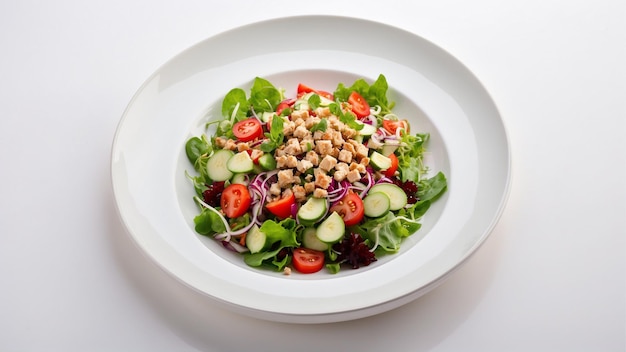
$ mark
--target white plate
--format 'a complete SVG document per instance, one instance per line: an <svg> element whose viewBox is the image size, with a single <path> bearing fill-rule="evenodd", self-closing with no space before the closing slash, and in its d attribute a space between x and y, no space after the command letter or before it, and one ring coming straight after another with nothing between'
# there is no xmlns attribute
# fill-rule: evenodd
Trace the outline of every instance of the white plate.
<svg viewBox="0 0 626 352"><path fill-rule="evenodd" d="M474 75L451 55L424 39L394 27L364 20L326 16L307 16L278 19L254 24L229 31L203 41L170 60L149 78L132 99L119 124L112 148L112 183L119 213L131 236L148 255L169 273L191 287L241 313L268 320L304 323L330 322L354 319L384 312L413 300L437 285L472 254L488 236L502 212L508 192L510 173L510 155L505 129L494 102ZM287 96L293 94L299 81L331 92L339 82L349 84L361 77L373 82L380 73L385 75L390 87L389 98L397 103L394 113L410 120L413 130L431 133L427 163L432 170L444 172L448 179L448 191L431 208L423 219L422 229L405 241L399 253L384 257L368 267L357 270L344 270L338 274L284 275L247 267L240 256L227 251L217 243L194 233L192 221L198 210L192 199L194 190L183 172L192 169L184 154L184 143L190 136L200 134L209 116L219 115L222 97L233 87L241 87L248 91L254 77L260 76L287 90Z"/></svg>

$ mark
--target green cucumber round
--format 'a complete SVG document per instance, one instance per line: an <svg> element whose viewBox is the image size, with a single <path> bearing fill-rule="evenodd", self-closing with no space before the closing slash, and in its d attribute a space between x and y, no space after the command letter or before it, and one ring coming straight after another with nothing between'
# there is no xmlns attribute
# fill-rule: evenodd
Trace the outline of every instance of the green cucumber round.
<svg viewBox="0 0 626 352"><path fill-rule="evenodd" d="M232 172L227 168L227 164L229 160L235 153L231 151L226 149L220 149L215 152L208 160L206 165L207 175L214 181L224 181L228 180L233 176L233 172Z"/></svg>
<svg viewBox="0 0 626 352"><path fill-rule="evenodd" d="M327 203L326 199L320 198L316 198L312 197L298 209L297 215L298 219L302 224L307 225L312 225L319 221L323 218L326 213L327 209Z"/></svg>
<svg viewBox="0 0 626 352"><path fill-rule="evenodd" d="M319 240L325 243L332 244L340 241L344 237L345 233L345 224L342 217L338 213L333 211L325 220L320 223L316 230L316 235Z"/></svg>
<svg viewBox="0 0 626 352"><path fill-rule="evenodd" d="M309 227L304 230L302 239L302 243L305 248L307 248L319 251L324 251L328 250L329 246L328 244L323 242L319 240L316 234L316 229L312 227Z"/></svg>
<svg viewBox="0 0 626 352"><path fill-rule="evenodd" d="M386 193L380 192L370 193L363 199L364 211L365 215L373 218L380 217L384 215L390 210L390 206L391 202L390 197Z"/></svg>
<svg viewBox="0 0 626 352"><path fill-rule="evenodd" d="M254 164L247 151L243 151L233 155L227 162L227 169L233 173L248 173L253 172Z"/></svg>
<svg viewBox="0 0 626 352"><path fill-rule="evenodd" d="M373 186L368 192L368 196L378 192L386 194L390 200L390 210L394 211L398 210L402 208L406 205L408 200L405 192L398 186L394 184L390 183L380 183Z"/></svg>

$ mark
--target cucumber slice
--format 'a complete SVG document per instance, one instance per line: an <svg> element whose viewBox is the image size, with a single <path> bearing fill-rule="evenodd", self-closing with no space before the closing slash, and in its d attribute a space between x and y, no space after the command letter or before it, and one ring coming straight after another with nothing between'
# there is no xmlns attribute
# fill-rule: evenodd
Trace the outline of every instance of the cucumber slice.
<svg viewBox="0 0 626 352"><path fill-rule="evenodd" d="M261 121L266 123L270 121L275 115L276 117L276 113L272 112L263 112L261 115Z"/></svg>
<svg viewBox="0 0 626 352"><path fill-rule="evenodd" d="M326 213L327 209L327 204L326 199L321 198L317 198L311 197L308 201L301 206L298 211L297 216L300 222L301 223L306 226L312 225L322 219Z"/></svg>
<svg viewBox="0 0 626 352"><path fill-rule="evenodd" d="M358 130L358 134L362 136L370 136L375 133L377 129L373 125L367 124L361 122L357 122L363 126L364 127L360 130Z"/></svg>
<svg viewBox="0 0 626 352"><path fill-rule="evenodd" d="M249 182L248 181L247 174L236 174L232 177L231 182L231 184L242 184L247 186Z"/></svg>
<svg viewBox="0 0 626 352"><path fill-rule="evenodd" d="M398 186L394 184L388 183L381 183L373 186L368 192L368 196L375 193L384 193L389 197L390 201L390 210L394 211L403 208L407 203L407 196L405 192Z"/></svg>
<svg viewBox="0 0 626 352"><path fill-rule="evenodd" d="M254 170L254 164L247 151L242 151L232 156L227 162L227 168L233 173L248 173Z"/></svg>
<svg viewBox="0 0 626 352"><path fill-rule="evenodd" d="M259 228L255 223L248 232L246 236L246 246L250 251L252 253L257 253L261 251L266 247L267 239L266 233L261 232Z"/></svg>
<svg viewBox="0 0 626 352"><path fill-rule="evenodd" d="M380 217L384 215L390 210L390 206L391 202L390 197L386 193L380 192L373 193L369 193L363 200L364 212L366 216L375 218Z"/></svg>
<svg viewBox="0 0 626 352"><path fill-rule="evenodd" d="M225 149L218 150L208 159L206 167L208 176L214 181L225 181L230 179L234 174L228 169L226 165L229 160L235 154L232 151Z"/></svg>
<svg viewBox="0 0 626 352"><path fill-rule="evenodd" d="M345 224L342 217L336 212L332 212L317 228L316 233L317 238L322 242L331 244L340 241L344 237L345 233Z"/></svg>
<svg viewBox="0 0 626 352"><path fill-rule="evenodd" d="M380 153L375 151L370 156L370 163L373 167L374 169L379 170L385 170L391 167L392 162L390 158L385 156Z"/></svg>
<svg viewBox="0 0 626 352"><path fill-rule="evenodd" d="M400 141L395 141L389 140L382 146L382 150L381 151L382 155L387 156L388 156L396 151L400 145Z"/></svg>
<svg viewBox="0 0 626 352"><path fill-rule="evenodd" d="M265 153L260 157L259 158L259 165L265 170L270 171L276 169L276 161L274 157L270 154Z"/></svg>
<svg viewBox="0 0 626 352"><path fill-rule="evenodd" d="M328 250L329 246L328 244L323 242L319 240L316 234L316 229L311 227L304 229L302 243L305 248L313 249L324 252L324 251Z"/></svg>

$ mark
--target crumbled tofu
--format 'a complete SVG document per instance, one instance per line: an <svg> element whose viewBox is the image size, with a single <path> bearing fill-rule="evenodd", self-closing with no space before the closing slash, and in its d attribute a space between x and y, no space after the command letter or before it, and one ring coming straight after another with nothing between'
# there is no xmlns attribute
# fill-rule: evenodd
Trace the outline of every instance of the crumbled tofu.
<svg viewBox="0 0 626 352"><path fill-rule="evenodd" d="M231 151L237 150L237 144L234 140L230 139L228 139L225 144L223 148L224 149L233 150Z"/></svg>
<svg viewBox="0 0 626 352"><path fill-rule="evenodd" d="M224 137L220 136L215 138L215 145L219 148L224 148L228 139Z"/></svg>
<svg viewBox="0 0 626 352"><path fill-rule="evenodd" d="M261 150L257 149L252 149L250 157L252 158L250 159L256 160L261 157L264 153Z"/></svg>
<svg viewBox="0 0 626 352"><path fill-rule="evenodd" d="M312 151L315 145L315 143L310 134L309 135L300 141L300 145L303 152L307 152Z"/></svg>
<svg viewBox="0 0 626 352"><path fill-rule="evenodd" d="M318 198L325 198L329 195L328 194L327 190L319 188L316 188L313 193L313 197Z"/></svg>
<svg viewBox="0 0 626 352"><path fill-rule="evenodd" d="M281 190L279 185L277 184L279 183L274 183L270 186L270 190L269 191L271 195L276 196L277 196L281 194Z"/></svg>
<svg viewBox="0 0 626 352"><path fill-rule="evenodd" d="M287 119L286 119L284 123L283 124L283 132L284 136L288 137L292 135L295 129L295 123Z"/></svg>
<svg viewBox="0 0 626 352"><path fill-rule="evenodd" d="M307 192L303 186L298 185L293 187L293 193L295 197L297 202L301 202L305 200Z"/></svg>
<svg viewBox="0 0 626 352"><path fill-rule="evenodd" d="M346 163L350 163L352 160L352 156L353 156L351 152L347 150L343 149L339 152L338 160L342 161Z"/></svg>
<svg viewBox="0 0 626 352"><path fill-rule="evenodd" d="M286 166L289 168L295 168L297 165L298 161L296 157L292 155L288 155L287 158L286 162Z"/></svg>
<svg viewBox="0 0 626 352"><path fill-rule="evenodd" d="M306 110L296 110L291 113L291 120L295 122L299 120L305 120L309 118L309 112Z"/></svg>
<svg viewBox="0 0 626 352"><path fill-rule="evenodd" d="M345 141L344 140L342 136L341 132L332 130L334 131L332 134L332 142L335 147L341 147Z"/></svg>
<svg viewBox="0 0 626 352"><path fill-rule="evenodd" d="M316 142L316 146L315 151L319 154L323 156L327 155L331 153L333 148L332 145L331 141L327 140L317 140Z"/></svg>
<svg viewBox="0 0 626 352"><path fill-rule="evenodd" d="M275 158L277 167L279 169L285 168L287 164L287 159L289 158L285 155L280 155Z"/></svg>
<svg viewBox="0 0 626 352"><path fill-rule="evenodd" d="M335 165L335 170L338 171L343 171L347 174L348 171L350 171L349 166L347 163L343 162L338 162L336 166Z"/></svg>
<svg viewBox="0 0 626 352"><path fill-rule="evenodd" d="M311 133L304 125L299 125L301 126L296 127L295 132L294 130L293 136L300 139L304 139L308 136L312 134Z"/></svg>
<svg viewBox="0 0 626 352"><path fill-rule="evenodd" d="M359 143L360 144L356 145L356 157L359 158L363 158L368 156L369 149L365 146L364 145Z"/></svg>
<svg viewBox="0 0 626 352"><path fill-rule="evenodd" d="M337 163L337 159L329 155L326 155L322 160L319 165L319 169L323 171L328 172L334 168L334 167Z"/></svg>
<svg viewBox="0 0 626 352"><path fill-rule="evenodd" d="M333 177L336 181L340 182L343 181L346 177L348 172L347 172L343 170L337 170L333 173Z"/></svg>
<svg viewBox="0 0 626 352"><path fill-rule="evenodd" d="M308 129L310 129L315 125L321 121L321 119L315 116L309 116L305 121L305 127Z"/></svg>
<svg viewBox="0 0 626 352"><path fill-rule="evenodd" d="M293 155L298 155L302 153L302 149L300 145L300 141L296 138L292 138L287 141L287 142L285 146L285 153Z"/></svg>
<svg viewBox="0 0 626 352"><path fill-rule="evenodd" d="M314 110L316 115L321 118L326 117L332 116L329 107L318 107L318 108Z"/></svg>
<svg viewBox="0 0 626 352"><path fill-rule="evenodd" d="M250 149L249 143L247 142L239 142L237 145L237 151L240 152L245 151Z"/></svg>
<svg viewBox="0 0 626 352"><path fill-rule="evenodd" d="M298 160L296 168L299 172L303 173L307 170L313 167L313 165L309 160L303 159L299 161Z"/></svg>
<svg viewBox="0 0 626 352"><path fill-rule="evenodd" d="M346 126L341 130L343 138L347 140L352 138L356 136L358 132L356 130L351 128L347 126Z"/></svg>
<svg viewBox="0 0 626 352"><path fill-rule="evenodd" d="M349 171L346 177L349 182L352 183L353 183L360 180L361 179L361 175L357 169Z"/></svg>
<svg viewBox="0 0 626 352"><path fill-rule="evenodd" d="M284 188L289 187L291 183L292 184L294 180L293 171L292 169L286 169L278 172L278 184L280 188Z"/></svg>
<svg viewBox="0 0 626 352"><path fill-rule="evenodd" d="M351 143L346 142L346 143L343 144L343 150L345 150L349 152L354 156L356 156L356 151L355 146Z"/></svg>
<svg viewBox="0 0 626 352"><path fill-rule="evenodd" d="M320 188L327 189L332 181L331 177L326 174L327 173L323 171L318 168L314 170L315 181L315 185Z"/></svg>
<svg viewBox="0 0 626 352"><path fill-rule="evenodd" d="M319 156L316 152L312 151L311 151L307 153L304 160L307 160L311 162L313 166L317 166L319 163Z"/></svg>

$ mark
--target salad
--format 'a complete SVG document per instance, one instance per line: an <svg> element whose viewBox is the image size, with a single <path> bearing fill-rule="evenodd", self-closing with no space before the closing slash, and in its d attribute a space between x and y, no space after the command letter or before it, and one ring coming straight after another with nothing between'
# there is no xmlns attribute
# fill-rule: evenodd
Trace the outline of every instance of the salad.
<svg viewBox="0 0 626 352"><path fill-rule="evenodd" d="M335 274L343 267L357 268L369 265L382 255L398 252L402 241L420 228L420 219L430 206L447 188L446 176L440 172L430 178L423 162L423 153L429 137L427 133L411 133L409 122L393 114L394 103L387 100L388 83L382 73L373 84L359 78L349 87L340 82L334 92L315 89L302 83L297 86L297 97L285 97L285 92L264 78L256 77L249 93L240 88L231 89L224 98L221 111L224 118L207 123L207 133L187 139L185 147L186 154L195 171L186 175L193 183L199 214L194 218L195 232L212 237L228 249L242 254L246 264L253 267L265 267L290 274L292 268L301 273L315 273L325 268Z"/></svg>

